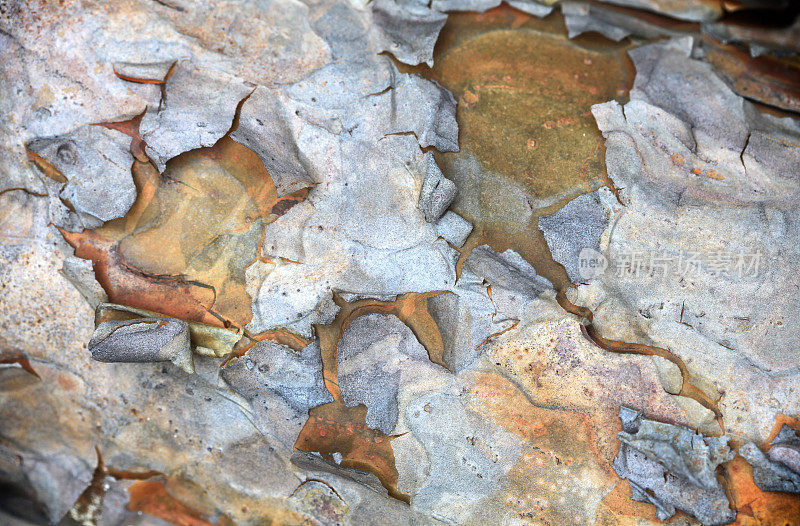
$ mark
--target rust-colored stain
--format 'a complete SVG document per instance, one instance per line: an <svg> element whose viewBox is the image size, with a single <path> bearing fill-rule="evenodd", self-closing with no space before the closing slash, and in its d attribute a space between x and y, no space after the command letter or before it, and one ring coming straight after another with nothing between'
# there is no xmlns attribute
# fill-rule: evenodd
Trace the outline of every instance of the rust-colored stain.
<svg viewBox="0 0 800 526"><path fill-rule="evenodd" d="M130 497L128 505L128 511L141 512L156 517L176 526L213 526L213 523L205 519L201 513L188 506L169 494L161 482L153 481L139 481L130 486L128 490Z"/></svg>
<svg viewBox="0 0 800 526"><path fill-rule="evenodd" d="M705 57L719 76L739 95L784 110L800 113L800 61L796 60L776 58L769 55L753 57L746 51L735 45L724 45L709 38L704 38Z"/></svg>
<svg viewBox="0 0 800 526"><path fill-rule="evenodd" d="M536 524L556 525L567 524L588 524L595 512L584 507L585 500L602 495L618 480L609 462L597 448L597 440L589 417L580 411L558 408L537 406L513 383L498 374L482 372L472 374L469 384L469 408L505 431L516 434L524 440L520 460L509 471L499 490L497 498L520 520Z"/></svg>
<svg viewBox="0 0 800 526"><path fill-rule="evenodd" d="M521 185L537 208L546 203L599 187L604 183L605 167L602 137L589 110L593 104L619 98L626 95L633 78L632 66L626 54L627 46L598 38L585 37L569 40L559 17L551 16L542 20L502 7L483 14L463 13L451 15L436 49L434 66L427 75L452 91L459 102L457 117L460 132L459 141L464 152L440 155L444 159L469 153L475 156L486 170L506 177ZM484 203L488 207L503 206L501 195L499 201ZM532 139L537 148L528 147Z"/></svg>
<svg viewBox="0 0 800 526"><path fill-rule="evenodd" d="M78 233L61 232L76 251L76 256L92 260L97 278L112 302L158 312L185 320L221 326L244 326L251 320L250 299L245 287L245 268L259 257L258 250L264 227L307 196L307 188L279 198L273 181L254 152L225 136L213 146L184 153L169 162L163 175L149 162L135 161L132 170L138 193L137 200L125 217L106 223L103 227ZM137 123L126 123L122 128L132 136L132 149L139 147Z"/></svg>
<svg viewBox="0 0 800 526"><path fill-rule="evenodd" d="M145 163L149 161L145 151L145 144L139 133L140 123L147 110L127 121L101 123L97 125L118 131L131 137L130 151L137 160Z"/></svg>
<svg viewBox="0 0 800 526"><path fill-rule="evenodd" d="M295 447L303 451L320 453L325 460L334 461L333 454L339 452L342 456L341 465L374 474L388 491L390 496L409 503L410 497L397 491L398 474L391 444L391 436L368 427L365 422L367 408L362 404L349 409L340 398L332 402L309 410L309 418L297 439Z"/></svg>
<svg viewBox="0 0 800 526"><path fill-rule="evenodd" d="M24 370L35 377L40 378L39 374L35 371L28 358L23 352L0 352L0 364L18 364Z"/></svg>
<svg viewBox="0 0 800 526"><path fill-rule="evenodd" d="M737 510L737 517L733 526L794 526L800 523L800 496L792 494L777 492L765 492L756 486L752 477L752 468L742 456L737 455L734 460L726 464L723 471L725 485L733 508Z"/></svg>

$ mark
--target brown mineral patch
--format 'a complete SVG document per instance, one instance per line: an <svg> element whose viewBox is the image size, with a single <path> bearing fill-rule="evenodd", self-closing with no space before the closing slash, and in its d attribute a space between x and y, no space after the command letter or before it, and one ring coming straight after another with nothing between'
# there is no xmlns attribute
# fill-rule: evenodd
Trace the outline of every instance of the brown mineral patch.
<svg viewBox="0 0 800 526"><path fill-rule="evenodd" d="M148 162L148 158L145 152L145 144L139 133L139 129L141 121L146 111L146 110L140 114L129 120L125 121L101 123L97 125L121 132L131 137L130 151L138 161L144 162Z"/></svg>
<svg viewBox="0 0 800 526"><path fill-rule="evenodd" d="M585 340L581 334L580 325L567 319L554 322L544 322L515 331L487 345L485 352L488 359L528 397L528 403L539 407L567 411L575 421L582 420L586 427L581 433L590 437L591 448L603 469L609 469L618 449L617 433L621 430L618 414L619 406L623 405L659 415L662 420L680 423L682 413L673 398L664 391L655 370L647 360L632 357L624 358L608 353Z"/></svg>
<svg viewBox="0 0 800 526"><path fill-rule="evenodd" d="M256 259L264 227L308 195L306 189L279 198L275 186L263 165L253 151L225 137L212 147L187 152L170 161L164 174L160 176L151 163L135 162L133 175L139 193L136 201L127 215L100 228L79 233L62 232L79 257L92 260L97 278L112 302L158 312L185 320L221 326L245 326L251 319L251 299L245 290L245 268Z"/></svg>
<svg viewBox="0 0 800 526"><path fill-rule="evenodd" d="M606 459L598 453L592 428L585 414L569 409L537 406L515 385L499 375L488 373L477 373L470 380L469 397L470 409L502 429L515 434L523 439L520 461L512 467L496 498L502 502L512 516L527 523L551 525L590 523L594 515L594 507L589 503L598 503L618 479Z"/></svg>
<svg viewBox="0 0 800 526"><path fill-rule="evenodd" d="M510 247L524 256L538 271L559 287L570 283L562 269L553 263L545 243L536 226L536 216L553 212L570 199L604 185L614 188L606 174L603 139L590 112L591 105L625 96L633 80L633 67L626 53L626 44L617 44L596 35L568 40L562 18L555 14L540 20L505 6L482 13L455 13L450 15L435 50L433 69L417 68L418 72L437 81L452 91L458 101L457 114L461 152L437 154L437 160L445 175L456 182L460 191L452 208L475 224L475 228L462 254L481 244L488 244L500 252ZM475 163L474 176L464 169L465 164Z"/></svg>
<svg viewBox="0 0 800 526"><path fill-rule="evenodd" d="M784 424L800 432L800 416L793 416L778 414L774 425L769 435L764 443L769 444L779 433Z"/></svg>
<svg viewBox="0 0 800 526"><path fill-rule="evenodd" d="M117 77L123 80L135 83L150 84L157 84L161 85L165 84L171 75L177 62L173 62L172 66L168 70L166 74L163 78L142 78L125 75L117 71L116 67L112 66L112 70Z"/></svg>
<svg viewBox="0 0 800 526"><path fill-rule="evenodd" d="M0 354L0 364L18 364L24 370L35 377L40 378L39 374L35 371L28 358L24 353L13 351L9 352L3 351Z"/></svg>
<svg viewBox="0 0 800 526"><path fill-rule="evenodd" d="M752 477L752 468L742 456L737 455L734 460L724 465L723 473L726 487L733 508L737 510L737 518L733 524L737 526L792 526L800 524L800 495L776 492L764 492L756 486Z"/></svg>
<svg viewBox="0 0 800 526"><path fill-rule="evenodd" d="M169 494L161 482L151 481L139 481L129 487L130 498L128 509L135 512L141 512L161 519L177 526L213 526L213 522L207 521L201 513L186 505Z"/></svg>
<svg viewBox="0 0 800 526"><path fill-rule="evenodd" d="M353 468L376 475L391 497L408 502L410 497L397 491L398 474L395 464L394 454L391 445L391 436L370 428L365 423L367 407L362 404L350 409L338 398L336 401L309 410L309 418L297 439L295 447L303 451L320 453L326 460L334 461L333 454L340 453L343 457L340 464L345 467Z"/></svg>

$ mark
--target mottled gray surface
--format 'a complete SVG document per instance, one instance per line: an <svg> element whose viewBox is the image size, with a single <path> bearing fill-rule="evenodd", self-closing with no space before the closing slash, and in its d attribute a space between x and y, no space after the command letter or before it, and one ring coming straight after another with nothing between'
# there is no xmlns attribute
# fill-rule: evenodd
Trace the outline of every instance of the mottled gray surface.
<svg viewBox="0 0 800 526"><path fill-rule="evenodd" d="M254 151L265 166L278 191L278 197L314 185L314 180L306 169L301 158L292 128L301 122L291 109L284 95L278 91L258 86L242 105L237 128L230 133L231 138Z"/></svg>
<svg viewBox="0 0 800 526"><path fill-rule="evenodd" d="M438 11L467 11L482 12L500 5L503 0L433 0L431 7ZM546 3L541 3L534 0L506 0L507 4L519 10L535 16L542 17L547 16L554 8Z"/></svg>
<svg viewBox="0 0 800 526"><path fill-rule="evenodd" d="M689 363L693 380L712 399L719 399L727 433L744 443L754 436L765 438L774 423L774 413L795 414L800 408L796 394L799 329L792 323L800 289L796 270L800 264L800 250L788 240L800 235L798 161L791 145L800 141L800 125L795 120L763 114L728 88L706 63L691 57L692 39L677 39L638 47L630 53L638 70L630 102L621 107L616 101L593 106L593 114L606 139L606 164L624 205L611 209L612 216L601 251L609 267L587 287L579 287L577 302L593 306L602 334L621 335L667 348ZM707 431L718 432L711 413L694 404L686 406ZM659 366L666 386L674 383L676 368Z"/></svg>
<svg viewBox="0 0 800 526"><path fill-rule="evenodd" d="M427 222L434 223L440 219L456 196L457 190L456 185L451 181L444 177L435 160L432 153L427 153L425 157L426 169L418 202L418 206L423 213Z"/></svg>
<svg viewBox="0 0 800 526"><path fill-rule="evenodd" d="M440 219L435 223L436 233L452 245L460 249L466 241L473 228L473 224L456 213L451 211L446 211Z"/></svg>
<svg viewBox="0 0 800 526"><path fill-rule="evenodd" d="M323 382L319 344L315 342L307 346L299 353L274 342L265 341L257 344L233 364L224 368L220 374L227 384L250 403L256 425L263 434L275 437L288 447L292 447L306 419L311 408L334 401ZM276 427L275 422L282 423Z"/></svg>
<svg viewBox="0 0 800 526"><path fill-rule="evenodd" d="M428 308L442 335L444 350L444 362L451 371L458 372L470 367L479 356L483 345L494 335L501 334L526 318L529 305L546 290L552 290L550 283L542 277L518 254L510 250L499 254L486 245L474 248L464 263L460 278L451 292L434 296L428 299ZM491 297L488 289L491 285Z"/></svg>
<svg viewBox="0 0 800 526"><path fill-rule="evenodd" d="M492 299L501 306L498 311L508 314L521 307L526 301L530 301L540 295L543 291L552 289L550 282L536 273L535 269L517 253L509 249L499 254L486 245L482 245L473 249L463 266L475 275L483 278L486 283L492 286L493 291Z"/></svg>
<svg viewBox="0 0 800 526"><path fill-rule="evenodd" d="M600 192L610 193L606 187L588 194L584 194L577 197L553 214L538 217L538 225L543 234L554 260L564 266L570 279L574 283L580 283L586 280L582 274L580 258L583 249L600 250L600 238L609 222L609 214L601 202Z"/></svg>
<svg viewBox="0 0 800 526"><path fill-rule="evenodd" d="M424 63L431 67L433 63L433 48L438 36L439 32L446 22L447 16L429 8L428 3L423 0L376 0L369 4L372 16L371 27L378 51L388 51L402 62L412 65Z"/></svg>
<svg viewBox="0 0 800 526"><path fill-rule="evenodd" d="M108 301L107 295L103 289L95 279L92 262L88 260L78 258L74 256L70 256L65 259L60 273L69 280L76 288L91 306L95 308L100 304Z"/></svg>
<svg viewBox="0 0 800 526"><path fill-rule="evenodd" d="M730 509L725 490L717 480L715 472L718 465L732 459L734 454L727 445L727 438L707 437L690 429L643 418L640 412L621 406L620 415L623 431L618 435L621 445L613 466L621 478L627 479L633 492L631 499L654 504L658 519L666 520L673 516L677 508L687 513L709 526L728 524L736 518L736 512Z"/></svg>
<svg viewBox="0 0 800 526"><path fill-rule="evenodd" d="M414 133L421 147L433 147L442 152L459 151L458 138L458 126L455 118L456 108L456 101L451 92L435 82L414 74L393 73L391 86L393 90L379 97L382 110L389 119L388 126L385 133Z"/></svg>
<svg viewBox="0 0 800 526"><path fill-rule="evenodd" d="M71 204L83 224L87 227L97 227L106 221L124 216L132 205L136 197L136 190L131 175L133 160L129 147L131 139L120 132L100 126L85 126L69 133L51 138L40 138L28 143L27 147L55 167L68 181L59 193L60 197Z"/></svg>
<svg viewBox="0 0 800 526"><path fill-rule="evenodd" d="M310 516L327 519L329 524L343 523L355 526L364 524L415 525L436 524L437 522L422 514L409 509L408 505L389 496L376 476L353 469L344 468L325 460L319 455L295 451L291 457L291 462L307 474L308 479L290 499L297 501L297 506Z"/></svg>
<svg viewBox="0 0 800 526"><path fill-rule="evenodd" d="M516 437L487 424L467 408L464 394L455 387L449 390L425 393L411 401L405 409L405 418L414 437L422 446L427 454L427 464L422 479L418 481L412 493L412 507L417 511L449 524L462 524L480 508L480 503L497 488L510 467L516 463L520 454L520 446Z"/></svg>
<svg viewBox="0 0 800 526"><path fill-rule="evenodd" d="M783 424L779 432L771 443L771 447L768 454L771 460L782 463L798 474L800 474L800 432L792 428L785 424Z"/></svg>
<svg viewBox="0 0 800 526"><path fill-rule="evenodd" d="M337 366L340 390L345 404L351 408L363 403L367 408L366 424L387 434L393 433L398 420L397 394L400 387L402 369L406 369L409 361L428 361L427 352L407 326L394 315L371 314L355 319L344 333L337 346Z"/></svg>
<svg viewBox="0 0 800 526"><path fill-rule="evenodd" d="M149 362L170 361L190 374L194 371L188 324L181 320L170 318L157 318L151 317L131 320L120 320L104 321L98 325L88 345L93 359L102 362Z"/></svg>
<svg viewBox="0 0 800 526"><path fill-rule="evenodd" d="M56 523L66 514L91 480L92 468L70 454L51 451L44 453L25 451L20 447L10 444L0 446L0 483L9 487L0 493L0 508L18 516L25 517L39 524Z"/></svg>
<svg viewBox="0 0 800 526"><path fill-rule="evenodd" d="M256 86L221 72L198 68L187 61L178 61L166 83L165 100L161 107L147 113L140 124L140 134L147 145L147 153L157 164L159 171L163 172L167 161L183 152L198 148L211 146L230 131L237 106Z"/></svg>
<svg viewBox="0 0 800 526"><path fill-rule="evenodd" d="M458 149L455 101L444 88L417 75L400 73L385 52L407 63L429 62L445 17L434 2L381 0L370 2L271 0L191 3L186 1L109 3L101 1L45 5L21 13L19 2L0 18L0 45L5 52L0 79L0 188L24 188L0 194L0 337L29 354L42 381L17 368L0 368L0 478L23 489L22 505L57 522L89 481L98 444L108 464L118 469L158 469L187 504L226 513L235 524L261 524L276 517L297 523L502 523L539 517L550 524L595 523L604 509L602 500L619 481L608 468L611 454L601 438L620 402L650 409L664 419L708 426L703 411L663 391L650 358L604 353L582 337L577 322L558 308L547 285L516 252L476 248L456 281L457 246L467 230L463 221L450 239L442 230L446 217L429 223L416 205L429 167L423 148ZM375 478L293 449L310 407L331 400L322 383L318 342L298 353L265 341L220 373L217 350L194 359L196 375L167 363L93 363L85 345L94 330L92 306L83 298L98 286L67 263L73 253L49 222L78 230L84 226L59 199L61 184L43 178L26 160L24 146L45 138L68 136L94 123L125 120L149 108L142 128L159 168L180 152L214 143L232 127L237 104L249 93L235 137L258 153L282 193L312 185L307 199L265 228L261 258L246 270L253 311L252 333L283 327L314 339L314 324L331 322L338 309L331 296L392 298L407 292L447 291L429 299L430 310L442 330L446 370L430 362L422 349L401 353L392 338L413 338L405 326L339 365L341 385L389 421L369 421L399 436L391 441L402 490L411 496L411 507L389 497ZM595 113L609 141L609 167L627 205L616 209L601 248L608 257L656 240L660 248L679 250L684 239L714 250L760 246L779 270L753 283L711 279L660 290L623 277L595 280L575 294L595 310L598 325L616 337L619 320L638 324L631 340L648 338L685 356L694 380L720 402L730 431L754 441L769 430L776 412L796 413L793 326L795 257L797 173L796 124L758 115L721 85L684 42L662 43L633 54L640 74L627 107L605 106ZM518 207L464 214L518 232L532 214L523 189L494 173L472 178L468 162L453 181L491 193L499 185L519 193ZM165 86L127 82L113 73L160 77L176 59L180 63ZM657 6L683 16L705 16L675 0ZM663 467L628 445L632 467ZM721 223L741 245L725 245L708 232ZM701 483L707 478L667 456L671 469ZM515 0L510 5L542 14L551 7ZM788 461L792 447L776 445L769 453ZM161 333L149 336L137 350L157 348ZM126 493L120 490L110 501L122 512ZM486 3L446 3L455 7L482 9ZM736 310L752 302L752 314ZM362 330L368 340L381 330ZM672 153L684 156L679 170Z"/></svg>

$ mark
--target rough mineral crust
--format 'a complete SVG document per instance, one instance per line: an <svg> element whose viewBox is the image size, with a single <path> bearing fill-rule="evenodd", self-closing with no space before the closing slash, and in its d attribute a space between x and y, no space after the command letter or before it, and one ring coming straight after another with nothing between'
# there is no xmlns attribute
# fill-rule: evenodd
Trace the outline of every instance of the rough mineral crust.
<svg viewBox="0 0 800 526"><path fill-rule="evenodd" d="M426 169L419 198L418 205L424 216L426 221L434 223L440 219L454 199L457 191L455 183L444 177L435 160L432 153L426 154Z"/></svg>
<svg viewBox="0 0 800 526"><path fill-rule="evenodd" d="M99 227L103 222L122 217L128 212L136 197L136 190L130 173L133 160L129 147L130 139L120 132L99 126L84 126L67 134L48 138L39 138L26 144L27 148L52 165L68 180L58 195L64 201L72 206L84 228Z"/></svg>
<svg viewBox="0 0 800 526"><path fill-rule="evenodd" d="M442 175L430 150L458 151L456 100L445 87L395 65L429 63L448 10L489 8L500 3L411 0L216 2L91 2L0 5L0 352L27 355L36 376L16 364L0 370L0 522L55 523L76 512L102 458L114 470L152 474L150 482L189 509L192 523L239 524L625 524L640 518L641 507L631 509L612 464L630 480L636 496L655 504L661 517L681 508L712 525L733 517L712 469L730 456L711 413L679 393L684 379L667 360L608 352L585 336L585 326L559 306L549 285L518 252L481 245L461 255L473 225L449 209L457 185ZM596 326L607 336L659 344L686 360L690 380L718 402L727 432L738 442L764 443L776 412L797 414L797 337L793 316L797 300L798 125L793 121L762 115L720 81L688 40L672 40L632 50L637 76L630 103L595 105L594 114L607 142L607 163L622 203L603 191L580 197L540 223L552 254L579 286L569 297L594 309ZM109 302L109 261L117 263L138 247L123 243L92 264L77 258L62 236L102 225L143 236L184 212L159 199L164 188L199 207L231 202L210 171L189 166L192 178L171 177L188 155L214 157L218 141L243 144L259 158L275 186L258 187L288 198L256 221L247 208L257 195L232 204L231 218L242 216L252 257L213 258L204 249L168 272L151 271L145 284L172 279L204 257L245 278L252 318L246 327L229 326L211 312L229 282L208 289L210 325ZM356 423L390 446L391 456L348 465L341 450L324 457L294 448L316 407L366 405L366 422ZM323 368L321 326L339 321L340 300L391 300L409 293L425 293L413 312L354 316L343 329L334 361ZM161 524L166 505L135 512L134 482L109 478L98 525ZM670 257L701 251L698 276L643 282L641 259L629 259L618 276L618 260L653 249ZM534 217L525 187L487 174L467 196L489 196L501 184L514 196L491 210L505 228L518 228ZM784 468L797 472L795 439L783 431L767 453L751 450L758 482ZM166 243L141 250L157 271L160 249L180 254L212 227L188 213ZM694 20L713 20L720 12L720 3L674 1L626 3ZM404 316L430 319L445 368L434 363ZM353 449L365 448L345 422L314 430ZM231 251L242 222L229 220L213 240ZM749 265L724 274L715 255L741 252ZM581 280L580 255L585 246L603 270ZM511 0L511 6L541 15L551 11L550 1ZM131 154L135 118L150 161ZM372 462L396 468L396 487L375 469ZM131 177L153 161L153 181ZM675 425L641 419L639 411ZM770 266L750 264L755 253Z"/></svg>
<svg viewBox="0 0 800 526"><path fill-rule="evenodd" d="M147 153L157 164L159 171L163 172L167 161L181 153L196 148L212 146L231 129L238 104L253 91L254 86L243 80L221 72L198 68L185 59L177 63L167 80L163 103L159 108L146 114L140 125L140 134L147 145Z"/></svg>
<svg viewBox="0 0 800 526"><path fill-rule="evenodd" d="M222 370L221 378L250 404L254 423L262 434L274 437L282 442L287 448L291 448L311 408L334 400L324 386L322 375L322 365L318 343L309 344L298 354L287 347L271 342L260 342L235 363ZM278 427L274 422L282 422Z"/></svg>
<svg viewBox="0 0 800 526"><path fill-rule="evenodd" d="M753 478L758 487L765 491L774 491L800 493L800 436L797 431L784 424L776 437L772 440L766 453L762 452L755 444L751 442L741 447L738 452L753 466Z"/></svg>
<svg viewBox="0 0 800 526"><path fill-rule="evenodd" d="M618 435L621 443L620 451L613 464L615 471L623 478L628 480L632 490L632 499L652 503L656 508L656 514L659 519L666 520L673 516L677 509L687 512L708 526L728 524L735 519L736 513L731 509L724 489L716 477L715 470L719 464L730 460L735 456L727 445L727 438L707 437L687 428L642 418L641 413L626 407L620 407L620 416L623 431Z"/></svg>
<svg viewBox="0 0 800 526"><path fill-rule="evenodd" d="M448 210L435 224L436 233L446 241L455 247L459 248L463 246L473 229L473 224L456 213Z"/></svg>

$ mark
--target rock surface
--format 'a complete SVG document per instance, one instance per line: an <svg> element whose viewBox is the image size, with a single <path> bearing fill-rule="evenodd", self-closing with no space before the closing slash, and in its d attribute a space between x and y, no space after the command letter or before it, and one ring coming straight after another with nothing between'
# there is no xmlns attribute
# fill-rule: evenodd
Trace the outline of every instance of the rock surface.
<svg viewBox="0 0 800 526"><path fill-rule="evenodd" d="M773 440L766 455L753 442L743 445L739 452L753 467L753 478L758 487L766 491L774 491L800 493L800 439L796 431L784 424L779 433Z"/></svg>
<svg viewBox="0 0 800 526"><path fill-rule="evenodd" d="M444 0L159 2L95 0L57 4L17 2L0 6L0 365L0 522L21 525L70 522L114 526L125 524L654 524L682 511L704 524L800 522L798 450L798 328L791 322L798 299L800 126L793 118L768 115L740 96L742 85L718 74L714 43L683 37L646 44L569 41L557 17L531 22L553 10L551 0L477 1ZM700 27L610 5L564 2L568 34L599 30L616 39L697 35ZM618 3L690 21L712 22L723 14L720 2L634 0ZM446 20L465 31L472 21L484 28L441 57L450 76L423 67L457 39ZM730 30L730 39L779 48L779 41ZM627 98L627 48L637 75ZM609 181L598 175L604 141ZM489 11L480 15L447 15L458 10Z"/></svg>
<svg viewBox="0 0 800 526"><path fill-rule="evenodd" d="M686 512L707 525L723 525L732 522L736 515L731 509L724 489L716 478L715 471L718 465L733 458L733 454L724 439L703 436L689 429L641 418L641 414L623 406L619 411L623 431L618 435L621 443L620 451L614 462L614 470L623 478L628 480L632 489L632 499L652 503L656 508L656 516L661 520L667 520L675 514L676 508Z"/></svg>

